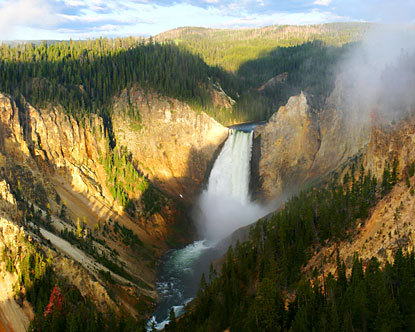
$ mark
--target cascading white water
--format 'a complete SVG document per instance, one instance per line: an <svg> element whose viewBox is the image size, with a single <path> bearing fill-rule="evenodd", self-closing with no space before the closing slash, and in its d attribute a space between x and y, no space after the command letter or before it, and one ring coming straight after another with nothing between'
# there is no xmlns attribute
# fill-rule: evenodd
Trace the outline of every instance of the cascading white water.
<svg viewBox="0 0 415 332"><path fill-rule="evenodd" d="M209 179L207 188L202 194L199 200L199 214L196 218L202 235L209 240L214 241L218 241L222 239L238 228L249 224L261 217L265 214L264 209L255 203L250 202L249 188L250 174L250 163L252 151L253 131L245 132L233 129L230 129L229 136L213 166Z"/></svg>
<svg viewBox="0 0 415 332"><path fill-rule="evenodd" d="M157 287L161 300L153 318L149 322L149 327L155 322L157 329L162 329L168 321L168 314L172 307L178 316L183 313L185 304L189 302L196 294L200 278L202 273L208 274L210 262L224 254L223 248L217 248L216 243L237 229L252 223L266 214L266 209L250 201L249 189L250 175L250 165L254 125L250 125L247 132L230 129L228 138L215 162L210 174L207 187L199 198L195 219L198 224L200 233L204 240L196 241L182 249L171 252L167 255L160 271Z"/></svg>
<svg viewBox="0 0 415 332"><path fill-rule="evenodd" d="M232 198L246 204L249 200L250 163L251 157L253 131L247 133L240 131L230 129L229 136L222 149L220 154L215 162L210 175L206 192L207 196L219 196Z"/></svg>

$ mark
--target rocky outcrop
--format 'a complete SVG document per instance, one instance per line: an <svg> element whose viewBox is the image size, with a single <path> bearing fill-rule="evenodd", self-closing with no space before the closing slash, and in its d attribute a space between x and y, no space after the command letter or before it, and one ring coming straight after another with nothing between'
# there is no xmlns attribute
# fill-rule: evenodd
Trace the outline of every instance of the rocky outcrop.
<svg viewBox="0 0 415 332"><path fill-rule="evenodd" d="M220 108L225 111L226 110L231 110L232 106L236 103L236 101L226 94L222 87L221 86L218 82L215 82L208 87L208 92L210 95L212 102L212 106L215 108Z"/></svg>
<svg viewBox="0 0 415 332"><path fill-rule="evenodd" d="M186 104L174 99L158 96L154 94L146 93L140 89L133 89L125 91L117 101L114 108L113 127L116 141L119 146L126 146L133 156L139 163L141 171L166 192L175 197L182 197L187 202L191 202L197 192L203 184L204 179L218 149L227 138L228 130L204 113L197 113ZM132 108L136 119L128 115L129 108Z"/></svg>
<svg viewBox="0 0 415 332"><path fill-rule="evenodd" d="M340 83L333 92L323 109L317 110L311 108L304 93L290 98L287 104L279 109L270 119L265 126L258 126L255 130L255 139L256 145L254 149L256 175L256 189L257 195L266 199L273 199L283 192L293 191L333 170L349 158L355 155L367 145L370 137L370 127L367 121L355 119L351 110L355 108L346 102L347 98L344 94Z"/></svg>
<svg viewBox="0 0 415 332"><path fill-rule="evenodd" d="M77 191L94 193L98 191L101 195L101 189L96 187L90 188L91 184L101 182L97 177L97 161L101 155L106 153L105 145L103 120L94 114L81 125L72 117L65 114L63 110L53 107L42 110L35 109L28 103L23 107L18 108L15 103L10 97L0 94L0 139L3 143L0 148L0 152L15 162L25 164L34 172L46 171L58 174L66 178Z"/></svg>
<svg viewBox="0 0 415 332"><path fill-rule="evenodd" d="M259 88L258 89L259 92L261 92L265 90L270 88L274 88L278 85L280 84L284 84L287 80L288 76L288 72L284 72L284 73L278 75L270 79Z"/></svg>
<svg viewBox="0 0 415 332"><path fill-rule="evenodd" d="M398 161L398 173L402 177L408 173L409 165L415 162L415 116L413 113L401 118L401 120L395 125L390 124L388 125L377 123L373 126L371 134L371 139L368 145L367 152L364 157L365 168L369 170L380 179L381 177L387 161L391 165L395 159Z"/></svg>
<svg viewBox="0 0 415 332"><path fill-rule="evenodd" d="M84 120L82 125L72 117L65 114L63 110L55 108L44 110L39 110L27 105L27 116L30 121L28 124L29 128L28 133L30 142L33 144L33 155L53 165L57 171L63 168L82 167L85 172L92 173L87 169L92 169L96 168L96 161L99 160L99 156L106 153L103 119L92 113L90 118Z"/></svg>
<svg viewBox="0 0 415 332"><path fill-rule="evenodd" d="M10 191L10 187L8 183L4 180L3 180L1 181L0 182L0 214L7 214L7 215L12 217L16 217L17 213L17 209L16 202L15 198Z"/></svg>
<svg viewBox="0 0 415 332"><path fill-rule="evenodd" d="M315 157L320 147L320 137L317 125L311 114L305 95L301 95L290 98L286 106L282 107L273 115L265 126L260 126L255 129L255 138L261 135L259 169L259 175L262 181L262 190L265 196L270 198L278 195L288 185L297 185L304 179L304 175L308 170L312 168Z"/></svg>
<svg viewBox="0 0 415 332"><path fill-rule="evenodd" d="M24 136L24 131L19 116L19 111L16 105L10 97L0 94L0 153L7 155L18 161L27 162L30 158L30 154L28 146Z"/></svg>

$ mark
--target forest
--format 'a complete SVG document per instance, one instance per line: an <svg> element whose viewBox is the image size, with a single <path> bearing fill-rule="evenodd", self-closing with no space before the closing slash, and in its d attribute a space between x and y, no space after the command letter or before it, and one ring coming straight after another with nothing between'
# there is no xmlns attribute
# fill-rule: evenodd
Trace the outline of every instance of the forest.
<svg viewBox="0 0 415 332"><path fill-rule="evenodd" d="M320 100L329 94L334 84L334 65L349 48L348 43L359 40L367 29L366 25L346 25L324 26L324 29L315 27L311 31L298 29L287 33L283 27L251 37L252 32L244 32L233 41L234 36L223 31L210 33L207 37L197 38L198 34L191 33L180 42L166 38L122 38L110 39L104 38L82 41L44 42L40 44L26 43L0 46L0 91L12 95L21 105L26 100L35 106L44 108L49 105L62 106L65 111L82 121L87 114L96 113L103 116L107 129L111 135L111 115L113 98L119 95L122 90L137 85L149 93L154 92L186 102L197 111L204 111L226 125L238 122L266 120L294 94L303 90ZM214 84L219 84L228 95L236 101L231 112L213 106L209 91ZM222 61L226 58L221 52L234 59L228 64ZM247 51L255 48L255 53Z"/></svg>
<svg viewBox="0 0 415 332"><path fill-rule="evenodd" d="M56 273L53 267L51 252L45 253L42 244L29 239L22 233L11 248L3 247L0 257L0 261L5 262L6 270L17 274L17 282L14 286L15 298L18 303L22 304L25 298L31 305L34 312L34 317L29 326L28 331L106 331L141 332L145 331L146 320L139 320L124 312L117 313L110 309L103 311L96 306L89 298L82 295L78 288ZM82 230L78 219L77 224L77 233L73 234L65 230L61 236L72 243L80 245L84 251L93 256L111 271L130 278L135 282L120 266L99 253L91 244L92 240L90 235L84 239ZM42 236L37 228L41 226L52 231L50 210L46 210L46 216L42 216L42 210L36 210L24 197L17 187L13 191L24 217L26 224L32 224L32 230L36 236ZM132 231L114 222L115 236L119 232L124 243L131 246L141 246L141 241ZM137 304L143 314L151 310L148 300L139 298ZM113 282L110 272L99 271L108 279L103 278L108 282Z"/></svg>
<svg viewBox="0 0 415 332"><path fill-rule="evenodd" d="M102 39L75 42L73 41L50 44L44 43L38 46L28 43L12 47L5 45L0 46L0 91L19 97L23 96L35 106L60 105L67 111L79 119L84 115L90 113L98 113L108 117L113 97L124 89L138 83L148 91L153 91L203 106L209 102L201 86L207 82L209 76L214 75L213 70L206 65L203 60L168 43L162 45L151 41L145 42L132 38L114 40Z"/></svg>
<svg viewBox="0 0 415 332"><path fill-rule="evenodd" d="M380 182L362 167L355 163L342 179L333 174L332 180L297 194L269 218L264 218L252 226L249 233L249 240L229 248L219 274L212 267L208 276L202 276L197 298L187 309L187 314L169 327L169 331L222 331L228 328L233 331L385 331L411 330L415 325L413 313L415 302L404 295L415 292L412 281L415 277L415 254L396 253L395 262L382 268L376 260L372 259L365 270L357 254L354 259L351 276L347 279L345 264L337 257L337 276L327 275L322 282L318 280L319 272L315 270L310 281L302 272L302 268L315 250L328 241L344 240L352 233L357 220L364 220L369 216L371 208L398 182L397 161L390 165L386 166Z"/></svg>
<svg viewBox="0 0 415 332"><path fill-rule="evenodd" d="M347 23L334 23L318 25L297 26L279 25L268 26L260 28L244 29L215 29L192 27L179 28L162 33L156 36L154 40L163 41L173 41L178 45L190 50L194 54L200 55L207 64L211 66L218 66L230 72L237 72L244 63L260 58L277 48L288 48L298 46L310 42L318 40L329 46L341 46L348 43L360 41L367 32L373 25L369 23L364 23L351 22Z"/></svg>

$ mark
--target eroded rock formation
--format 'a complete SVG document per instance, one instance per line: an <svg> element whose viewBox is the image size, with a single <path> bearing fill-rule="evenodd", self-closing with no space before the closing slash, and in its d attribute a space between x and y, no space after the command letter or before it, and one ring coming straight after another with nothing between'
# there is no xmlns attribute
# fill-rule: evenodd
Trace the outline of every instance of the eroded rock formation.
<svg viewBox="0 0 415 332"><path fill-rule="evenodd" d="M255 130L254 165L254 172L255 189L257 196L262 197L267 200L275 198L283 192L291 192L331 171L363 149L368 143L370 136L370 124L364 119L357 119L351 111L355 106L346 103L346 96L342 95L342 90L338 87L333 92L323 109L317 110L311 108L304 93L290 98L286 105L280 108L270 119L265 126L257 126Z"/></svg>
<svg viewBox="0 0 415 332"><path fill-rule="evenodd" d="M133 89L125 91L117 101L114 108L113 127L117 144L127 147L132 152L134 159L138 161L144 173L164 190L176 197L182 196L185 201L192 201L202 185L207 172L219 147L227 138L228 130L203 112L199 113L194 112L187 104L170 98L145 93L140 89ZM133 108L139 116L139 120L132 119L125 110L129 107Z"/></svg>
<svg viewBox="0 0 415 332"><path fill-rule="evenodd" d="M165 204L158 212L148 214L138 210L130 216L110 192L107 172L103 161L110 155L109 140L102 117L92 114L82 120L77 120L59 107L34 108L28 102L18 106L11 96L0 94L0 218L20 231L22 225L33 241L41 241L52 262L55 271L79 289L82 295L92 299L101 310L111 309L124 311L136 317L143 315L137 308L150 305L148 300L157 298L155 290L155 261L170 246L176 246L189 240L188 220L181 206L184 202L189 203L201 186L216 152L227 136L227 129L203 113L197 113L184 103L154 94L144 94L140 89L132 89L128 99L125 91L115 102L112 121L117 147L125 147L127 152L132 152L132 163L145 175L167 194ZM61 232L75 234L80 239L90 237L93 252L83 251L64 237ZM35 225L19 208L23 201L26 209L30 206L40 217L40 225ZM139 120L130 117L127 106L139 110ZM114 272L102 257L106 256L120 267ZM133 194L132 198L139 199L142 193ZM109 277L115 284L107 283Z"/></svg>

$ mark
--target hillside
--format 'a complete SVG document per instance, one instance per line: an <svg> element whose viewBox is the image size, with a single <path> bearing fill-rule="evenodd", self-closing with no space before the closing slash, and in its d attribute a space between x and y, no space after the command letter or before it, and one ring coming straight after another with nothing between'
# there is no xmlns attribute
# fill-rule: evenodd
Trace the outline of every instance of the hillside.
<svg viewBox="0 0 415 332"><path fill-rule="evenodd" d="M199 56L209 65L224 69L229 73L221 83L227 92L236 91L231 94L236 102L229 117L217 116L223 122L234 122L260 121L269 119L281 106L285 105L290 97L304 91L313 96L313 106L317 108L324 104L326 99L332 92L337 71L337 66L341 59L350 52L353 47L353 43L361 41L373 25L364 23L337 23L330 24L303 26L271 26L254 29L229 30L197 28L180 28L163 33L155 37L155 40L173 42L181 48Z"/></svg>
<svg viewBox="0 0 415 332"><path fill-rule="evenodd" d="M176 29L161 33L154 38L157 40L163 41L172 40L177 44L183 46L188 49L193 53L201 55L205 62L212 66L219 66L229 71L235 72L246 62L260 58L271 51L278 47L292 47L318 40L324 42L324 44L334 46L341 46L348 43L361 40L372 24L362 23L334 23L330 24L299 26L275 25L252 29L217 29L186 27Z"/></svg>

